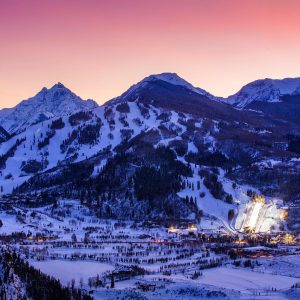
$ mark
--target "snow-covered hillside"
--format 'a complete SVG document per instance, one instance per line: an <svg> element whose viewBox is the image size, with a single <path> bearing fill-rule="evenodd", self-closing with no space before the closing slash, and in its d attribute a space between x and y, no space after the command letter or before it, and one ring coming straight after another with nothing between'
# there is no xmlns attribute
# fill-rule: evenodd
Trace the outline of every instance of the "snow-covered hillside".
<svg viewBox="0 0 300 300"><path fill-rule="evenodd" d="M6 141L10 136L10 135L1 125L0 127L0 142Z"/></svg>
<svg viewBox="0 0 300 300"><path fill-rule="evenodd" d="M286 121L273 123L271 119L259 113L234 109L229 105L212 100L207 93L194 87L175 74L165 73L147 77L120 96L99 107L93 102L83 101L60 83L48 90L44 89L36 96L18 105L10 115L4 110L6 124L18 132L0 144L0 191L1 195L31 193L51 193L88 201L89 206L95 206L101 216L127 219L158 218L174 217L199 220L202 212L207 219L203 224L209 228L225 227L228 231L235 230L236 224L242 230L245 222L243 214L247 209L252 196L247 195L248 190L266 194L270 208L266 207L265 216L271 211L271 219L261 231L268 231L272 225L277 231L279 209L276 205L281 202L272 200L274 196L291 200L297 199L298 186L291 195L285 185L293 186L297 179L299 165L296 152L288 151L287 134L290 130ZM161 179L154 185L145 174ZM284 181L278 180L275 174L285 172ZM138 193L138 187L149 183L149 190L143 189ZM279 83L282 93L288 90L284 83ZM10 123L17 116L23 120L16 124ZM279 162L270 167L266 160ZM268 180L259 180L257 174ZM217 220L213 226L212 217Z"/></svg>
<svg viewBox="0 0 300 300"><path fill-rule="evenodd" d="M43 121L56 116L62 116L70 114L80 110L87 110L92 109L98 106L93 100L89 100L85 101L83 100L68 89L61 83L57 83L51 89L44 88L37 94L35 96L23 101L13 108L0 110L0 124L4 129L10 133L21 131L33 124Z"/></svg>
<svg viewBox="0 0 300 300"><path fill-rule="evenodd" d="M137 146L140 138L151 143L155 147L164 146L173 149L177 155L177 159L187 165L190 157L197 156L200 148L214 152L216 148L216 141L214 135L218 133L218 121L210 123L202 119L195 120L192 116L172 111L167 112L156 107L150 106L146 107L136 102L130 102L125 104L109 105L97 108L89 112L80 112L73 115L60 118L54 118L41 123L30 126L27 130L13 137L1 145L2 170L0 176L1 194L8 194L23 183L39 174L45 173L45 178L62 166L72 163L88 161L94 157L100 157L94 164L94 170L91 176L96 177L107 162L106 155L101 158L101 153L105 153L108 148L112 155L118 154L117 147L126 142L136 139ZM206 229L232 231L236 230L235 219L228 221L228 214L231 209L237 217L243 220L243 215L251 198L245 195L246 187L237 186L233 189L234 182L225 178L224 172L220 168L219 175L215 175L221 187L217 195L213 193L213 187L206 187L205 181L212 180L213 173L209 173L200 176L202 167L197 165L190 177L186 179L185 187L177 195L184 199L192 199L205 215L201 225ZM110 210L121 217L125 213L120 211L118 207L111 207ZM187 134L193 123L195 132L188 137ZM276 225L277 220L273 220L264 230L269 230L271 226ZM189 214L189 218L194 219L196 214ZM231 195L231 200L227 200L227 195ZM238 223L239 231L243 227ZM199 190L195 187L199 185Z"/></svg>
<svg viewBox="0 0 300 300"><path fill-rule="evenodd" d="M1 157L7 157L1 171L0 178L0 183L3 187L4 193L10 193L12 189L29 178L37 172L42 172L54 168L64 161L77 162L85 160L102 151L107 148L113 149L125 140L131 139L142 132L152 132L157 136L155 145L167 145L174 140L182 140L181 136L186 130L186 126L179 123L192 117L182 116L175 112L171 112L164 115L160 109L151 106L148 108L133 102L127 104L128 112L121 112L118 105L111 105L99 107L90 112L85 115L75 114L72 116L65 116L61 118L52 118L41 123L30 126L27 130L13 137L1 145L0 150ZM89 130L93 130L93 127L100 131L90 140L84 141L81 137ZM62 122L61 128L54 128L56 119ZM36 169L27 168L28 164L34 164L41 167ZM6 155L14 148L16 149L12 155Z"/></svg>
<svg viewBox="0 0 300 300"><path fill-rule="evenodd" d="M287 95L300 95L300 78L271 79L267 78L268 79L263 79L252 82L244 86L240 91L224 100L225 101L239 108L244 108L254 101L271 102L280 102L280 96Z"/></svg>

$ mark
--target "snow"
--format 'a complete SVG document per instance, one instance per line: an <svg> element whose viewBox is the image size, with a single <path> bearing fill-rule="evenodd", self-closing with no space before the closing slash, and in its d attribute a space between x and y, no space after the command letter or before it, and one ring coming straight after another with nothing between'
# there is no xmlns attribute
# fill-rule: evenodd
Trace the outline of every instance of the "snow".
<svg viewBox="0 0 300 300"><path fill-rule="evenodd" d="M223 267L219 267L221 268L217 268L203 271L203 277L199 279L199 283L211 285L234 290L248 292L246 291L254 290L271 289L272 287L278 289L286 289L290 288L293 284L299 282L299 279L291 277L279 275L275 275L257 272L249 270L242 269L238 269Z"/></svg>
<svg viewBox="0 0 300 300"><path fill-rule="evenodd" d="M209 243L200 244L187 242L183 236L169 233L165 227L149 228L136 223L137 227L133 228L134 222L125 222L119 228L116 220L105 220L97 218L94 212L87 207L83 206L76 200L60 200L57 207L54 211L51 205L37 208L25 208L14 206L8 211L2 211L0 215L3 225L0 229L1 234L13 232L31 232L33 237L37 232L55 236L55 240L47 239L43 242L35 241L29 238L20 243L11 244L30 264L44 272L60 280L65 285L70 284L71 280L75 278L75 284L78 288L82 277L84 289L89 290L88 279L116 269L120 266L137 265L152 273L122 281L116 280L116 289L110 289L106 287L93 287L95 299L129 299L130 291L136 291L137 282L163 285L154 292L145 292L144 296L148 299L199 299L201 295L206 295L206 291L220 291L227 295L227 299L253 299L260 294L259 299L285 299L286 293L290 292L289 288L295 283L300 282L300 258L296 246L279 246L278 251L284 250L291 255L258 258L253 270L249 268L235 268L225 254L218 254L211 251ZM216 223L223 227L227 216L227 209L236 206L211 198L208 192L207 198L200 200L208 203L215 211ZM193 280L190 276L198 269L198 265L192 263L206 259L225 258L221 266L211 269L200 270L203 275ZM224 183L225 189L229 191L231 184L220 169L219 179ZM90 233L91 242L82 243L83 237L91 228L95 228ZM164 275L160 268L164 266L166 271L171 264L172 276ZM265 247L246 247L247 251L269 250ZM203 230L203 225L213 221L205 216L200 224ZM18 212L24 219L24 223L15 222ZM78 243L71 242L71 236L75 232ZM198 179L196 169L194 177L189 179L195 183ZM186 189L183 193L190 194L196 191ZM165 262L155 261L160 258L169 259ZM237 186L236 196L243 189ZM209 258L205 256L207 249L211 252ZM169 240L172 244L158 243L164 241ZM233 229L227 225L227 232ZM223 299L216 296L210 299ZM183 268L175 264L184 264ZM185 256L192 250L193 254ZM124 261L131 258L134 261ZM63 214L65 218L58 218ZM205 234L211 233L204 230ZM271 290L276 287L277 291Z"/></svg>
<svg viewBox="0 0 300 300"><path fill-rule="evenodd" d="M13 156L8 158L5 167L0 174L0 184L3 188L3 194L7 194L12 192L13 188L18 186L30 178L34 174L25 174L21 169L22 163L32 159L41 162L46 159L48 163L46 167L43 171L49 170L55 167L60 163L69 158L67 151L62 153L60 146L74 130L78 129L80 125L72 126L69 122L69 116L63 116L62 119L65 125L64 128L55 130L55 135L50 139L49 144L41 149L38 149L38 140L46 135L53 120L52 119L30 126L24 131L1 144L0 149L0 155L6 154L16 143L17 139L21 140L27 138L17 148ZM107 147L111 147L112 150L122 142L121 133L121 129L128 129L132 130L132 138L144 131L153 129L159 131L158 127L161 125L161 121L157 120L157 116L162 112L158 109L150 106L149 111L149 117L144 118L141 114L139 107L136 102L130 102L129 105L130 112L126 114L116 111L115 106L112 106L115 124L112 129L104 116L105 106L98 107L92 111L97 116L85 122L85 125L96 123L96 117L100 118L103 125L101 126L99 139L92 145L79 145L76 140L70 145L78 153L77 162L93 156ZM179 117L178 113L172 111L170 121L164 124L173 131L182 133L186 131L186 126L178 123ZM180 134L176 138L164 139L161 136L161 144L168 145L169 142L175 139L181 139ZM196 147L191 142L188 149L192 151L197 151ZM125 119L128 124L127 128L120 120L121 117ZM100 162L99 166L104 166L105 161ZM139 125L135 120L139 118L141 122ZM93 175L96 175L97 165L95 167ZM5 178L11 173L12 178Z"/></svg>
<svg viewBox="0 0 300 300"><path fill-rule="evenodd" d="M197 148L193 142L189 142L188 145L188 152L197 153L198 153L198 149Z"/></svg>
<svg viewBox="0 0 300 300"><path fill-rule="evenodd" d="M239 231L243 231L244 229L249 227L257 233L259 232L264 233L270 232L272 227L274 232L275 231L279 230L279 226L281 222L280 214L282 210L282 200L278 199L270 198L266 198L266 203L263 205L259 203L251 201L242 203L239 207L239 214L236 220L235 226Z"/></svg>
<svg viewBox="0 0 300 300"><path fill-rule="evenodd" d="M206 91L199 88L196 88L188 82L183 79L176 74L174 73L161 73L163 74L152 75L148 77L145 78L144 81L155 80L162 80L171 84L176 85L182 86L194 92L202 95L206 95L207 93Z"/></svg>
<svg viewBox="0 0 300 300"><path fill-rule="evenodd" d="M300 88L300 78L271 79L270 78L254 81L244 86L240 91L224 100L229 103L234 105L239 108L244 108L252 102L254 101L273 102L280 102L280 95L288 95L299 94Z"/></svg>
<svg viewBox="0 0 300 300"><path fill-rule="evenodd" d="M198 172L199 172L198 168L194 168L193 176L192 178L188 178L188 182L194 186L194 190L187 187L183 190L178 193L179 197L185 198L186 196L196 198L197 205L204 213L208 218L202 219L200 225L202 229L213 229L218 230L222 227L226 230L232 231L232 229L227 225L228 221L228 211L235 206L221 200L215 199L208 190L203 183L203 179L199 176ZM197 189L197 182L200 182L200 190ZM205 195L202 199L199 195L201 192Z"/></svg>
<svg viewBox="0 0 300 300"><path fill-rule="evenodd" d="M16 216L13 214L9 214L2 212L0 212L0 220L2 221L3 225L4 226L0 227L0 234L10 234L14 232L20 231L21 227L23 229L25 226L20 223L16 221Z"/></svg>
<svg viewBox="0 0 300 300"><path fill-rule="evenodd" d="M0 111L0 125L10 133L23 130L29 127L30 125L39 121L41 117L44 119L52 118L56 116L62 116L71 114L79 110L86 110L93 109L97 106L96 102L89 100L83 100L61 84L62 83L57 83L51 89L44 88L33 97L30 98L19 103L16 107Z"/></svg>
<svg viewBox="0 0 300 300"><path fill-rule="evenodd" d="M107 271L111 271L115 268L111 265L103 263L86 261L75 261L53 260L46 261L30 261L30 264L41 271L47 274L56 278L62 282L62 284L67 285L73 279L75 279L75 284L78 286L81 277L86 285L89 277L94 277L103 273Z"/></svg>
<svg viewBox="0 0 300 300"><path fill-rule="evenodd" d="M250 218L248 225L251 228L255 228L260 211L262 207L262 203L258 202L257 201L254 205Z"/></svg>
<svg viewBox="0 0 300 300"><path fill-rule="evenodd" d="M258 260L260 265L257 268L259 271L275 275L281 275L298 278L298 282L300 282L300 262L299 255L288 255L290 256L286 256L274 257L267 260L263 259L262 258Z"/></svg>
<svg viewBox="0 0 300 300"><path fill-rule="evenodd" d="M137 280L144 280L150 282L158 277L170 280L169 290L164 288L156 299L167 299L167 293L171 291L169 299L180 299L180 288L194 288L225 291L230 299L236 299L239 293L247 295L249 300L255 291L264 291L274 287L281 290L287 289L294 283L300 281L300 261L299 256L274 257L267 260L258 259L259 263L254 270L231 267L231 262L226 259L220 268L203 270L203 276L195 280L190 278L196 267L192 265L180 271L180 267L170 267L174 273L170 278L161 272L160 267L165 267L174 263L185 264L192 264L206 255L205 247L210 248L210 244L190 245L179 235L169 233L166 227L150 228L129 221L119 226L115 220L102 220L97 217L96 212L80 204L78 200L58 200L58 208L47 206L36 208L18 207L19 203L9 206L9 211L0 211L0 218L3 223L0 234L6 235L16 232L32 233L21 243L12 244L30 263L44 272L61 280L65 286L74 278L77 286L82 277L86 286L88 278L114 269L119 264L125 266L133 263L125 259L131 257L136 264L152 272L150 275L117 283L118 290L135 289ZM60 146L73 130L78 129L79 125L71 126L68 114L74 112L82 105L89 108L90 102L84 102L60 84L56 84L51 90L43 89L37 96L21 103L17 110L21 120L16 128L25 130L0 145L0 155L5 155L18 139L27 138L17 148L13 156L8 158L0 176L0 185L4 188L3 194L11 193L12 189L30 178L33 174L24 175L21 166L24 161L36 159L41 162L45 155L49 163L43 171L53 168L70 157L67 153L62 153ZM111 154L115 153L114 148L122 142L121 129L132 129L132 138L146 131L156 130L160 135L160 141L154 146L167 145L174 140L183 140L188 146L188 152L199 152L192 135L186 137L188 128L185 124L189 121L195 121L195 135L202 137L209 150L213 151L217 146L215 134L221 130L220 121L195 119L190 115L169 111L169 121L158 120L157 116L166 111L149 105L149 116L143 117L137 101L128 103L129 113L121 113L116 110L116 105L107 104L112 110L113 127L105 116L106 105L92 110L93 117L81 125L94 124L99 117L103 125L100 130L100 138L91 145L79 145L76 140L71 144L78 154L77 162L92 157L107 147L111 147ZM222 232L241 235L247 224L258 232L269 232L274 225L276 231L280 223L281 199L266 198L266 204L253 203L246 193L248 189L256 190L246 185L238 185L226 177L224 169L218 168L216 172L225 192L233 196L233 204L214 198L205 186L198 172L203 168L192 164L193 176L184 178L193 188L188 186L177 194L182 198L193 197L198 207L204 214L195 231L207 234L214 232ZM278 96L284 93L295 93L297 79L279 82L268 80L246 89L238 98L243 105L254 100L275 102L279 100ZM194 87L175 74L166 73L148 77L139 85L151 80L162 80L171 84L183 86L191 91L205 95L206 92ZM66 127L57 130L47 146L40 150L33 142L33 137L45 136L53 120L61 115ZM281 164L283 160L272 158L259 161L260 166L271 167ZM101 157L95 164L92 176L96 176L98 172L107 162L107 157ZM11 110L0 111L0 116L7 121L6 126L13 128L14 124L10 122ZM30 124L36 117L33 111L51 119L35 125ZM161 125L176 133L164 137ZM218 255L211 250L209 258L223 258L226 254ZM168 260L161 262L148 262L148 258L158 259L163 258ZM37 233L44 233L45 240L34 239ZM251 130L259 135L268 134L267 130ZM234 217L230 222L228 218L229 209L234 211ZM101 291L97 289L100 298L107 293L106 288ZM188 235L190 230L181 228L179 232ZM187 165L184 156L176 158ZM88 232L90 241L83 241ZM72 241L72 234L76 235L77 242ZM290 162L298 162L299 158L294 157ZM188 219L194 221L195 216L191 214ZM279 299L282 295L276 294L273 299ZM59 97L60 92L65 93L66 97ZM191 299L187 293L182 299ZM8 174L12 174L12 179L5 178ZM6 197L1 202L5 208ZM128 126L124 125L122 118L126 120ZM39 105L43 100L46 106ZM251 212L250 221L246 222ZM128 91L133 92L137 86ZM251 247L253 251L260 249ZM190 256L186 250L191 251Z"/></svg>

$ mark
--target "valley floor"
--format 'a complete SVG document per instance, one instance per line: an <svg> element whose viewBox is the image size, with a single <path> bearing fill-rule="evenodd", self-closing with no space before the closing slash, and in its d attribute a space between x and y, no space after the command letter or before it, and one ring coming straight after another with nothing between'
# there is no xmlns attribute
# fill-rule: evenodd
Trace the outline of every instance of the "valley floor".
<svg viewBox="0 0 300 300"><path fill-rule="evenodd" d="M3 224L0 230L0 237L2 248L17 252L24 259L37 269L44 273L59 279L64 286L75 286L96 299L219 299L300 299L300 246L295 243L258 246L253 244L236 242L241 240L242 236L219 236L201 230L201 223L196 231L189 224L189 229L181 229L180 234L173 232L161 224L148 222L140 223L98 219L88 208L75 201L65 200L56 204L36 208L10 204L2 207L0 218Z"/></svg>

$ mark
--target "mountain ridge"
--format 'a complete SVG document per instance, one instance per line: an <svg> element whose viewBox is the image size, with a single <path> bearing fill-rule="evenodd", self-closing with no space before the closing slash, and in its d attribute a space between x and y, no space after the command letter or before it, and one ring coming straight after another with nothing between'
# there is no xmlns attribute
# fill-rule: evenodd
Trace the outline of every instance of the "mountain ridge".
<svg viewBox="0 0 300 300"><path fill-rule="evenodd" d="M104 104L108 102L114 102L121 98L125 96L129 96L134 93L138 88L142 87L148 83L154 83L160 81L162 81L175 86L179 86L197 94L204 96L213 100L217 99L218 98L214 96L205 90L201 88L193 86L193 85L175 73L168 72L164 72L164 73L157 74L153 74L146 77L131 86L123 93L119 96L113 98L104 103Z"/></svg>
<svg viewBox="0 0 300 300"><path fill-rule="evenodd" d="M69 89L65 87L62 83L58 82L48 89L49 88L44 87L34 96L22 101L13 108L4 109L0 111L0 126L10 133L18 132L25 129L32 124L40 122L56 116L60 116L67 115L79 110L92 109L97 107L98 105L94 100L83 100Z"/></svg>
<svg viewBox="0 0 300 300"><path fill-rule="evenodd" d="M300 78L292 78L274 79L268 78L256 80L245 85L236 93L226 98L216 97L202 88L196 87L175 73L167 72L163 73L150 75L130 87L127 91L103 104L120 102L125 101L143 101L151 104L153 95L155 101L166 107L170 107L172 99L177 101L180 106L190 107L194 110L198 111L205 110L226 110L226 113L231 113L228 108L224 108L221 104L226 104L238 109L264 110L264 103L281 103L283 96L295 96L300 95ZM23 130L30 125L36 123L52 118L71 114L76 111L93 109L99 106L94 100L89 99L83 100L59 82L49 88L44 87L34 96L22 101L13 108L5 108L0 111L0 125L10 134ZM184 95L186 103L180 99L180 94ZM159 92L163 99L159 100ZM219 103L219 107L213 103ZM185 91L189 92L188 97ZM154 93L156 88L157 93Z"/></svg>
<svg viewBox="0 0 300 300"><path fill-rule="evenodd" d="M281 101L280 98L286 95L300 95L300 77L295 78L271 79L272 78L259 79L251 82L242 87L238 92L224 99L228 103L238 108L245 108L253 102L257 101L262 102L276 103Z"/></svg>

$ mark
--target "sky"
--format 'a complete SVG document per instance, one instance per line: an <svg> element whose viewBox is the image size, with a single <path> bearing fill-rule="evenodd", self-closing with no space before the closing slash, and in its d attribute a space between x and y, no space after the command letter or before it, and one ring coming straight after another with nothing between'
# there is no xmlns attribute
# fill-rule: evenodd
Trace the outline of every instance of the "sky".
<svg viewBox="0 0 300 300"><path fill-rule="evenodd" d="M203 88L217 96L227 96L236 92L246 83L261 78L300 77L300 1L294 0L127 0L0 0L0 108L13 106L22 100L35 95L43 86L50 87L57 82L61 82L81 97L94 99L100 104L122 93L130 86L151 74L166 72L174 72L196 86Z"/></svg>

